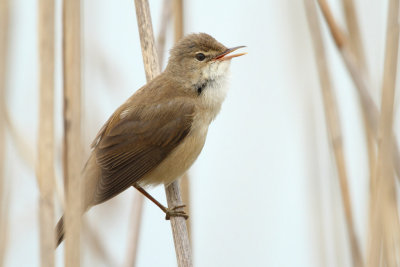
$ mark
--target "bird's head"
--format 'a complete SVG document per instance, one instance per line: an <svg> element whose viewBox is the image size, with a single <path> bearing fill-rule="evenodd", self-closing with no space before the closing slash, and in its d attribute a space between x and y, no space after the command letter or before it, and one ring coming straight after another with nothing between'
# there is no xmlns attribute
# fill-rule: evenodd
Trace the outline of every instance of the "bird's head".
<svg viewBox="0 0 400 267"><path fill-rule="evenodd" d="M215 80L225 76L229 72L230 59L246 54L246 53L231 54L236 50L245 46L239 46L231 48L226 47L209 35L204 33L199 33L197 34L190 34L183 38L172 48L166 71L170 73L187 87L188 86L193 87L195 90L199 86Z"/></svg>

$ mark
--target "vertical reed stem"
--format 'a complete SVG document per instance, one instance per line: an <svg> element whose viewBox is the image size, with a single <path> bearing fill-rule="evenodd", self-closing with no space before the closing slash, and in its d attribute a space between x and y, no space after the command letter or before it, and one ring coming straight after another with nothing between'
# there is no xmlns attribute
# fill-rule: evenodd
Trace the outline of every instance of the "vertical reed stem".
<svg viewBox="0 0 400 267"><path fill-rule="evenodd" d="M358 23L358 18L354 2L353 0L342 0L344 8L345 15L348 32L348 43L350 48L356 59L356 63L360 71L366 74L367 72L367 64L365 56L363 43L362 41L360 29ZM371 129L368 125L368 120L367 111L365 110L365 106L361 103L365 128L367 143L368 156L369 160L370 175L371 179L375 168L375 159L376 159L374 135L371 131Z"/></svg>
<svg viewBox="0 0 400 267"><path fill-rule="evenodd" d="M184 11L183 0L174 0L173 5L174 3L174 31L175 43L177 42L183 37L184 33ZM186 205L186 209L188 214L191 214L190 195L190 184L189 175L187 172L182 176L180 186L181 186L182 200L185 205ZM189 241L191 237L191 225L190 221L186 221L189 235Z"/></svg>
<svg viewBox="0 0 400 267"><path fill-rule="evenodd" d="M143 205L144 198L142 194L136 191L131 213L131 224L133 227L130 234L129 240L125 265L126 267L130 267L135 266L137 257L137 252L141 226ZM160 29L157 39L156 45L157 49L159 62L160 64L163 62L166 36L167 28L169 24L171 16L171 0L164 0L162 9Z"/></svg>
<svg viewBox="0 0 400 267"><path fill-rule="evenodd" d="M357 63L357 59L350 47L346 36L340 29L333 17L328 4L327 4L326 0L318 0L320 7L336 45L340 53L358 92L364 112L367 117L368 126L374 138L376 139L377 135L379 111L370 94L370 86L366 78L366 74L364 69L359 69ZM396 159L400 159L400 150L396 141L393 141L393 150L392 157L396 163ZM400 179L400 164L395 164L394 168L398 178Z"/></svg>
<svg viewBox="0 0 400 267"><path fill-rule="evenodd" d="M387 27L385 58L383 79L381 105L381 112L379 121L378 136L378 152L376 176L377 186L377 194L376 205L379 211L374 214L381 220L380 224L383 243L384 257L386 262L386 266L391 267L400 265L399 253L400 249L400 229L398 209L397 205L396 186L394 179L392 155L393 143L393 110L398 58L399 34L399 0L390 0L389 3Z"/></svg>
<svg viewBox="0 0 400 267"><path fill-rule="evenodd" d="M39 82L40 92L39 115L38 157L37 175L40 193L39 202L40 242L41 266L54 266L55 231L48 231L54 227L54 126L54 27L55 11L54 0L39 0L39 53L40 71Z"/></svg>
<svg viewBox="0 0 400 267"><path fill-rule="evenodd" d="M346 164L344 156L341 130L336 101L331 86L331 79L329 73L322 36L319 24L316 8L313 0L304 0L306 8L309 25L314 45L315 53L320 80L325 110L326 119L327 123L330 141L333 148L338 173L344 210L345 211L346 225L351 247L353 266L363 266L361 254L354 227L351 200L348 186ZM337 35L338 39L342 40L341 36Z"/></svg>
<svg viewBox="0 0 400 267"><path fill-rule="evenodd" d="M356 57L359 68L366 69L366 61L364 51L364 47L362 41L360 30L358 22L358 17L355 6L354 0L342 0L348 32L349 40L349 44L352 50Z"/></svg>
<svg viewBox="0 0 400 267"><path fill-rule="evenodd" d="M173 1L174 19L174 29L175 43L178 42L183 36L184 28L183 5L183 0L175 0Z"/></svg>
<svg viewBox="0 0 400 267"><path fill-rule="evenodd" d="M154 37L148 1L146 0L135 0L136 13L137 17L142 50L143 59L147 81L149 81L155 77L160 73L160 69L158 61L157 53L154 42ZM174 240L178 264L179 267L187 267L192 266L192 261L187 229L185 219L182 217L171 217L171 224ZM166 187L167 198L169 207L176 206L182 203L178 182L176 181Z"/></svg>
<svg viewBox="0 0 400 267"><path fill-rule="evenodd" d="M373 130L369 125L366 106L361 103L365 130L366 135L369 167L370 187L369 219L368 226L367 257L367 266L378 266L379 262L379 255L381 246L380 242L372 242L371 237L374 231L377 231L376 226L376 220L373 219L376 198L376 183L375 179L376 163L375 138ZM367 73L367 67L361 35L358 23L356 8L353 0L342 0L344 8L345 15L348 32L348 42L349 48L352 52L356 60L355 61L359 72ZM371 264L371 259L375 262ZM361 101L361 94L360 99Z"/></svg>
<svg viewBox="0 0 400 267"><path fill-rule="evenodd" d="M168 27L170 23L171 13L171 0L163 0L163 4L162 11L160 27L159 33L157 37L156 47L157 47L158 56L160 67L162 66L164 60L166 35L167 31L167 27Z"/></svg>
<svg viewBox="0 0 400 267"><path fill-rule="evenodd" d="M0 267L5 264L5 253L7 244L8 210L6 200L7 200L6 195L4 174L5 152L6 149L5 144L6 112L6 71L8 43L9 15L9 4L8 0L1 0L0 3Z"/></svg>
<svg viewBox="0 0 400 267"><path fill-rule="evenodd" d="M80 181L82 149L81 144L81 59L80 15L80 0L69 0L64 2L63 19L63 36L64 76L64 129L65 133L64 140L64 173L66 192L65 229L66 236L65 243L66 250L65 255L65 267L80 267L80 241L81 205L80 200L81 196Z"/></svg>

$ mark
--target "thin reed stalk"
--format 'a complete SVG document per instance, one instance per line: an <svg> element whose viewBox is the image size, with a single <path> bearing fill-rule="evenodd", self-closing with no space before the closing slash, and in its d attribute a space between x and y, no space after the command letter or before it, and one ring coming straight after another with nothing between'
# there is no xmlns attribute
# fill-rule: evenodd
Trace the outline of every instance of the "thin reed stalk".
<svg viewBox="0 0 400 267"><path fill-rule="evenodd" d="M326 118L330 141L333 149L340 185L342 198L346 221L346 225L351 247L353 266L363 266L362 258L359 246L354 227L352 208L347 178L346 163L344 156L341 130L336 101L331 86L331 80L328 68L327 58L326 60L325 50L316 8L313 0L304 0L311 34L313 41L318 70L320 77L320 81L325 110L325 114Z"/></svg>
<svg viewBox="0 0 400 267"><path fill-rule="evenodd" d="M364 47L362 41L361 34L358 22L358 16L356 10L355 3L354 5L354 0L342 0L342 4L343 4L346 23L349 39L349 44L357 60L358 67L367 70L366 60L364 51Z"/></svg>
<svg viewBox="0 0 400 267"><path fill-rule="evenodd" d="M146 0L134 0L135 4L136 14L139 32L140 37L143 60L146 78L148 82L160 74L160 67L159 63L155 44L152 23L151 18L148 1Z"/></svg>
<svg viewBox="0 0 400 267"><path fill-rule="evenodd" d="M325 0L318 0L320 7L336 45L348 70L358 92L364 112L367 117L368 126L375 140L377 139L377 134L379 113L377 105L374 102L370 94L371 90L370 85L367 80L367 76L364 69L358 68L357 60L349 45L348 37L341 30L334 19L328 4ZM392 160L394 161L400 158L400 151L397 143L394 139L393 144ZM400 164L394 164L394 168L399 179L400 179Z"/></svg>
<svg viewBox="0 0 400 267"><path fill-rule="evenodd" d="M364 73L368 73L367 66L361 34L358 22L358 18L355 5L353 0L342 0L345 16L348 33L348 40L349 46L351 50L355 57L358 68ZM375 160L376 156L375 149L375 143L373 134L368 126L368 120L365 108L362 108L363 117L367 142L368 159L369 163L370 173L371 180L375 167Z"/></svg>
<svg viewBox="0 0 400 267"><path fill-rule="evenodd" d="M80 19L80 0L69 0L63 2L63 30L64 84L64 174L66 194L65 223L65 230L66 235L65 242L65 267L80 267L80 247L81 201L80 176L83 150L81 144L81 58Z"/></svg>
<svg viewBox="0 0 400 267"><path fill-rule="evenodd" d="M126 267L130 267L135 266L137 257L138 244L139 240L141 226L144 197L141 193L136 191L132 207L130 219L131 223L129 224L132 226L129 234L125 264ZM163 3L161 18L161 25L160 30L158 34L156 45L158 54L159 63L163 62L165 46L165 41L166 37L167 27L171 18L171 0L164 0Z"/></svg>
<svg viewBox="0 0 400 267"><path fill-rule="evenodd" d="M154 37L148 1L146 0L135 0L135 5L142 50L143 59L147 81L149 81L155 77L160 73L160 69L158 61L157 52L155 46ZM170 217L171 224L174 240L176 254L179 267L188 267L193 265L192 263L191 252L186 223L184 217ZM179 183L176 181L166 187L166 192L168 204L169 207L175 207L181 205L182 203L179 187Z"/></svg>
<svg viewBox="0 0 400 267"><path fill-rule="evenodd" d="M389 3L387 25L385 56L381 104L381 109L378 132L378 151L376 177L377 187L376 208L374 216L379 219L380 233L382 234L383 248L383 256L387 267L400 266L400 259L398 254L400 250L400 226L397 202L396 187L393 170L392 152L393 142L393 110L398 59L399 33L399 0L390 0ZM379 240L371 241L379 243Z"/></svg>
<svg viewBox="0 0 400 267"><path fill-rule="evenodd" d="M6 71L8 43L9 16L9 4L8 0L0 1L0 267L4 266L5 262L5 255L7 246L8 218L8 200L5 188L5 164L6 142L5 138L6 124L5 120L6 114Z"/></svg>
<svg viewBox="0 0 400 267"><path fill-rule="evenodd" d="M367 244L366 267L376 267L381 266L382 242L382 237L380 221L378 217L378 213L380 208L377 205L377 189L378 187L376 173L375 169L371 176L370 185L369 213Z"/></svg>
<svg viewBox="0 0 400 267"><path fill-rule="evenodd" d="M191 214L190 187L189 173L187 171L182 177L180 183L181 190L182 194L182 202L184 203L186 211L189 214ZM189 238L189 240L190 242L192 237L191 232L191 224L190 220L187 220L186 222Z"/></svg>
<svg viewBox="0 0 400 267"><path fill-rule="evenodd" d="M9 214L10 206L8 205L9 201L9 193L4 193L6 194L2 194L1 204L2 206L0 209L0 240L0 267L1 267L5 266L6 260L6 255L8 242L9 230Z"/></svg>
<svg viewBox="0 0 400 267"><path fill-rule="evenodd" d="M380 248L381 246L380 242L374 243L371 238L374 231L376 231L376 220L373 219L372 215L375 214L374 207L375 209L376 183L375 179L376 163L376 158L375 139L374 134L369 126L368 117L364 106L361 102L366 138L367 142L368 160L370 183L370 195L371 199L369 203L368 237L367 246L367 266L377 266L380 263L375 261L379 259ZM355 5L353 0L342 0L348 32L348 39L349 47L356 59L356 65L363 73L367 73L367 67L361 35L358 23L358 19ZM370 265L370 258L375 259L373 264Z"/></svg>
<svg viewBox="0 0 400 267"><path fill-rule="evenodd" d="M175 43L180 40L183 36L184 28L183 6L183 0L173 0L174 20L174 35Z"/></svg>
<svg viewBox="0 0 400 267"><path fill-rule="evenodd" d="M40 250L41 266L54 266L55 231L48 231L54 227L54 168L54 27L55 11L54 0L39 0L39 63L40 69L39 84L40 90L39 119L38 155L37 176L40 194L39 199L40 245Z"/></svg>
<svg viewBox="0 0 400 267"><path fill-rule="evenodd" d="M396 196L394 181L391 187L386 184L391 182L388 167L394 168L399 179L400 177L400 166L396 161L399 157L399 149L392 132L386 134L385 142L391 143L390 150L386 150L386 145L380 148L376 170L371 182L370 217L368 250L367 255L367 262L368 266L378 266L382 264L395 267L397 255L393 252L394 247L398 245L398 240L400 237L398 223L398 208L395 200ZM320 6L332 35L359 93L363 107L368 118L368 125L379 146L382 146L382 137L378 128L378 118L379 114L378 109L369 94L369 84L366 80L366 76L364 70L357 67L355 56L350 47L347 37L341 31L334 20L327 3L323 0L319 0ZM391 2L389 7L387 43L385 62L385 74L383 89L389 86L394 81L387 81L387 79L395 79L395 72L397 61L397 45L392 44L398 41L398 37L392 36L398 34L397 21L398 3ZM382 167L382 156L386 164ZM390 202L386 197L392 196ZM384 97L382 97L382 108L383 106ZM383 127L382 122L380 120L380 127ZM382 109L381 120L383 115L384 110ZM382 212L387 215L385 218ZM392 216L389 220L387 216ZM382 174L383 171L388 173ZM385 113L388 116L387 110Z"/></svg>
<svg viewBox="0 0 400 267"><path fill-rule="evenodd" d="M174 35L175 43L179 41L183 37L184 33L184 9L183 0L173 0L174 20ZM190 195L190 183L188 171L182 176L180 184L182 196L182 201L186 206L186 210L189 215L191 210ZM189 241L191 238L191 225L190 220L186 221L189 237Z"/></svg>
<svg viewBox="0 0 400 267"><path fill-rule="evenodd" d="M164 61L165 53L165 46L167 29L170 23L172 11L171 13L171 0L164 0L163 2L161 20L159 33L158 33L156 45L158 54L158 60L161 67L163 62Z"/></svg>

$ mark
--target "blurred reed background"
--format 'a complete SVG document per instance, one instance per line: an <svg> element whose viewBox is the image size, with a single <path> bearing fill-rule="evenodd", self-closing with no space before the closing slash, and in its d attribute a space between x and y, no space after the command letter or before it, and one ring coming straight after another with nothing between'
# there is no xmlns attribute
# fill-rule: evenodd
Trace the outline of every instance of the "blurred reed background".
<svg viewBox="0 0 400 267"><path fill-rule="evenodd" d="M88 145L112 111L153 75L159 66L143 66L139 37L154 38L149 26L138 27L135 17L145 25L151 18L145 15L148 1L51 0L27 1L0 0L0 266L191 266L191 260L194 266L352 266L357 267L400 266L400 232L398 198L400 171L399 136L399 96L397 92L399 29L399 1L323 0L245 2L241 1L192 1L175 0L149 1L160 69L166 64L169 48L186 33L203 31L210 34L227 46L247 45L249 54L232 62L231 90L219 117L210 128L208 140L201 157L181 183L183 197L191 217L187 222L191 244L164 220L163 214L134 190L130 189L114 199L90 211L79 223L79 174L89 152ZM54 226L64 210L66 214L67 242L54 252ZM166 198L162 188L156 188L151 192L165 204ZM182 254L174 252L174 238L176 247L185 243L183 251L189 260L181 261ZM156 57L144 49L143 56Z"/></svg>

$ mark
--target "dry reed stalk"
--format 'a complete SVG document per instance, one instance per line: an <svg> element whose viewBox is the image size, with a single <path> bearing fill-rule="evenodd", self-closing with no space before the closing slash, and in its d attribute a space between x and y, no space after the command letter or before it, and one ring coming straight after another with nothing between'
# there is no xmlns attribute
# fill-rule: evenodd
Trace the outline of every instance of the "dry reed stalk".
<svg viewBox="0 0 400 267"><path fill-rule="evenodd" d="M350 47L348 38L341 30L335 21L328 5L325 0L318 0L320 7L336 45L339 51L359 94L363 110L367 117L368 126L375 140L377 137L378 121L379 113L377 105L374 102L370 94L370 85L367 81L367 76L364 69L358 68L356 57ZM400 151L397 142L393 141L393 160L400 159ZM394 167L398 178L400 179L400 164L395 164Z"/></svg>
<svg viewBox="0 0 400 267"><path fill-rule="evenodd" d="M192 259L191 250L187 228L186 222L184 218L180 217L171 217L171 226L173 231L173 235L178 265L180 267L193 267ZM182 201L178 181L176 181L170 185L166 187L168 207L177 207L182 205Z"/></svg>
<svg viewBox="0 0 400 267"><path fill-rule="evenodd" d="M132 205L130 220L131 221L130 225L132 226L129 238L128 239L127 251L125 265L126 267L130 267L135 266L137 257L137 252L140 232L141 226L144 197L141 193L136 191ZM166 37L167 27L171 18L171 7L170 0L164 0L163 3L161 18L161 25L156 44L158 54L159 64L163 61L164 56L165 42Z"/></svg>
<svg viewBox="0 0 400 267"><path fill-rule="evenodd" d="M361 254L354 227L352 209L350 196L348 186L346 170L346 164L343 151L342 138L339 118L335 98L331 88L331 79L329 73L327 60L319 22L316 8L313 0L304 0L311 34L313 41L318 70L320 77L320 81L325 109L325 113L328 129L330 141L332 145L336 163L340 185L343 204L345 213L346 225L351 247L353 266L363 266L363 263Z"/></svg>
<svg viewBox="0 0 400 267"><path fill-rule="evenodd" d="M55 231L48 231L54 227L54 165L54 25L55 11L54 0L39 0L39 64L40 68L39 85L40 89L39 118L38 155L37 176L40 194L39 201L40 242L40 250L41 266L54 266Z"/></svg>
<svg viewBox="0 0 400 267"><path fill-rule="evenodd" d="M183 36L184 28L183 6L183 0L173 0L174 20L174 35L175 43L179 41Z"/></svg>
<svg viewBox="0 0 400 267"><path fill-rule="evenodd" d="M2 0L0 3L0 267L5 264L5 254L7 245L8 213L8 203L6 196L4 173L5 153L6 148L5 137L6 124L5 120L6 112L6 100L5 102L6 94L6 69L7 59L6 61L8 47L9 13L9 4L8 0Z"/></svg>
<svg viewBox="0 0 400 267"><path fill-rule="evenodd" d="M393 170L392 152L393 144L393 113L398 57L399 35L399 0L389 0L386 40L385 57L383 79L381 105L381 111L378 132L378 151L376 177L377 185L377 197L375 205L380 208L374 215L381 220L379 224L383 242L383 256L388 267L400 266L400 259L398 254L400 250L400 226L397 202L396 187Z"/></svg>
<svg viewBox="0 0 400 267"><path fill-rule="evenodd" d="M348 38L349 46L353 53L356 59L356 63L359 69L360 69L365 73L367 73L367 66L365 57L364 48L362 41L361 34L358 23L358 18L354 2L353 0L342 0L348 32ZM374 169L376 155L375 152L375 144L373 134L368 126L368 120L366 112L364 108L362 108L363 116L364 123L367 142L368 159L369 161L370 174L371 180L375 167Z"/></svg>
<svg viewBox="0 0 400 267"><path fill-rule="evenodd" d="M345 16L349 39L349 44L357 60L357 65L358 63L359 68L362 68L366 70L367 66L364 51L364 47L362 41L360 30L358 23L358 18L354 2L353 0L342 0L342 2L344 9Z"/></svg>
<svg viewBox="0 0 400 267"><path fill-rule="evenodd" d="M9 201L9 195L10 194L6 193L1 195L2 198L1 201L2 208L0 208L0 261L0 267L1 267L5 266L6 258L6 253L8 242L9 231L8 230L9 223L8 219L10 206L8 205Z"/></svg>
<svg viewBox="0 0 400 267"><path fill-rule="evenodd" d="M153 31L151 18L148 1L146 0L135 0L135 7L141 45L144 67L145 69L146 79L148 82L160 74L160 68L158 60Z"/></svg>
<svg viewBox="0 0 400 267"><path fill-rule="evenodd" d="M370 197L368 211L369 211L368 226L367 234L368 232L367 250L369 253L367 251L367 259L366 263L368 267L369 262L368 258L372 256L373 258L375 253L379 253L379 247L373 248L376 245L371 242L372 241L370 238L372 232L376 231L376 223L373 217L375 207L374 202L375 204L376 186L375 176L376 166L376 158L375 139L372 133L370 128L368 126L368 119L363 109L363 118L366 135L369 167L369 193ZM377 264L373 266L378 266Z"/></svg>
<svg viewBox="0 0 400 267"><path fill-rule="evenodd" d="M154 43L154 38L149 6L147 0L135 0L135 5L142 50L143 59L147 81L149 81L155 77L160 73L160 69L158 61L157 52ZM174 240L176 254L179 267L184 267L193 266L192 262L191 253L186 223L184 217L170 217L171 224ZM178 181L174 181L171 185L166 186L166 192L168 204L169 207L175 207L182 204Z"/></svg>
<svg viewBox="0 0 400 267"><path fill-rule="evenodd" d="M158 60L161 67L164 60L165 45L167 29L169 25L171 17L171 0L164 0L163 2L161 19L160 28L157 39L156 46L158 54Z"/></svg>
<svg viewBox="0 0 400 267"><path fill-rule="evenodd" d="M378 133L378 119L379 113L377 107L369 94L370 90L366 78L365 72L357 67L355 56L352 52L348 43L347 39L335 22L331 13L329 7L325 1L321 0L319 2L322 11L327 21L330 30L334 39L335 43L339 50L359 93L364 111L367 116L368 120L367 120L370 131L379 144L380 141ZM379 220L379 212L382 207L378 196L379 190L375 187L379 187L378 176L371 179L371 185L370 214L369 236L367 256L368 254L367 262L368 266L377 266L383 263L380 261L384 260L388 265L390 262L387 258L383 257L383 260L380 250L386 246L381 244L383 235L381 222ZM400 165L397 163L400 157L399 154L399 147L392 133L392 141L392 150L387 160L392 162L391 166L396 172L398 178L400 178ZM386 249L383 255L388 256ZM397 215L397 209L393 210ZM387 232L388 228L384 227ZM396 161L396 165L392 163Z"/></svg>
<svg viewBox="0 0 400 267"><path fill-rule="evenodd" d="M380 258L382 251L382 236L380 227L379 223L379 219L377 215L379 208L377 205L377 189L376 164L376 160L374 163L373 170L370 177L370 190L369 209L367 245L367 249L366 266L369 267L375 267L380 266Z"/></svg>
<svg viewBox="0 0 400 267"><path fill-rule="evenodd" d="M376 162L375 139L370 127L368 125L368 118L366 113L365 104L361 110L362 110L366 136L369 166L370 186L370 195L371 199L369 202L368 239L367 246L367 266L377 266L379 263L375 261L379 259L380 247L380 241L374 244L371 239L372 234L377 231L376 226L376 220L374 220L372 214L375 214L374 207L375 209L376 193L376 183L375 178ZM367 73L367 67L361 35L358 23L358 19L356 9L353 0L342 0L348 32L348 38L349 46L356 59L357 67L365 73ZM371 258L375 259L372 265L370 261Z"/></svg>
<svg viewBox="0 0 400 267"><path fill-rule="evenodd" d="M184 12L183 0L173 0L174 22L174 35L175 43L179 41L183 37L184 33L184 16L183 12ZM180 183L182 198L183 203L186 205L186 210L189 215L191 210L190 195L190 187L189 174L186 172L182 177ZM191 225L190 221L186 221L189 237L189 241L191 237Z"/></svg>
<svg viewBox="0 0 400 267"><path fill-rule="evenodd" d="M63 41L64 85L64 172L66 195L65 222L65 231L66 235L65 242L65 267L80 267L80 239L81 205L80 201L81 195L80 184L81 162L82 164L81 127L81 57L80 46L81 42L80 35L80 0L69 0L63 2Z"/></svg>
<svg viewBox="0 0 400 267"><path fill-rule="evenodd" d="M180 184L182 196L182 202L184 203L186 210L187 213L191 215L190 188L189 174L187 171L182 177L180 181ZM186 222L189 238L189 240L190 242L192 237L191 232L191 223L188 219Z"/></svg>

